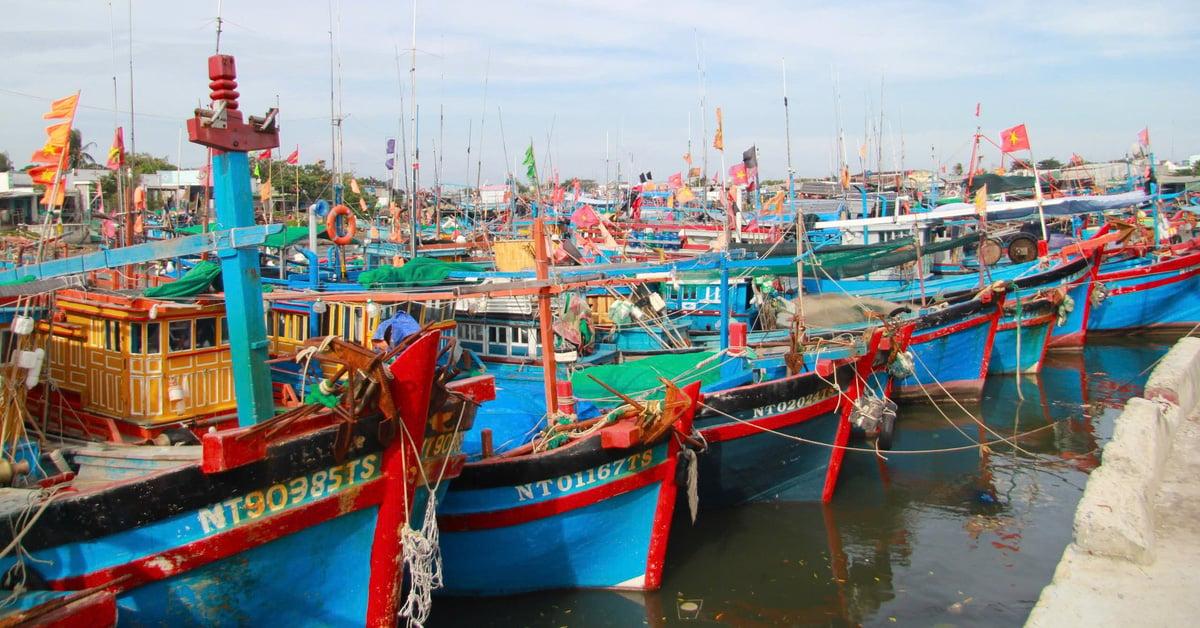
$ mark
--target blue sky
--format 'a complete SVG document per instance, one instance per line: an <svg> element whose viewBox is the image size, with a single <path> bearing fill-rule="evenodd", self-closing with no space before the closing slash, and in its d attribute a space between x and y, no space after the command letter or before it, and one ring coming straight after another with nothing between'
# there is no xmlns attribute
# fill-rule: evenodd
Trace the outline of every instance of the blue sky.
<svg viewBox="0 0 1200 628"><path fill-rule="evenodd" d="M722 155L711 147L716 107L723 108L726 167L739 160L742 149L758 145L763 178L786 177L784 80L789 98L791 157L798 176L827 176L837 164L839 121L852 171L862 169L858 147L869 142L868 169L927 168L969 161L975 126L994 140L1005 127L1026 123L1035 159L1081 157L1096 161L1123 156L1148 125L1156 157L1182 159L1199 152L1197 63L1200 58L1200 4L1196 0L1088 3L899 1L893 2L547 0L495 1L444 0L417 3L416 83L423 184L431 182L436 157L444 183L474 183L482 160L482 182L501 183L533 141L541 172L601 180L615 177L619 161L625 179L650 170L658 181L683 169L688 146L698 167L707 155L708 173L719 171ZM184 122L196 106L207 105L206 59L215 50L215 2L73 1L6 3L0 32L6 41L5 80L0 89L0 148L20 167L44 140L42 115L52 100L82 90L76 124L101 160L119 123L137 149L193 168L203 162L203 150L187 143ZM340 66L344 164L357 175L383 177L386 139L410 134L413 3L406 1L285 1L223 2L221 52L237 57L242 110L257 115L279 102L283 155L299 145L301 162L331 159L330 30ZM129 130L131 41L135 122ZM999 165L1000 155L990 146L984 150L984 165Z"/></svg>

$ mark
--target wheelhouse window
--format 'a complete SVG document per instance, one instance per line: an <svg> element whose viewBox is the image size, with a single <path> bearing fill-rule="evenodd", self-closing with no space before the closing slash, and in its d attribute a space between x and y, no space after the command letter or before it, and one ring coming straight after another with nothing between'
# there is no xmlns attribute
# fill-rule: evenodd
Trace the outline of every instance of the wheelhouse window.
<svg viewBox="0 0 1200 628"><path fill-rule="evenodd" d="M187 351L193 348L192 320L184 320L182 321L172 321L168 323L169 347L172 352L181 351Z"/></svg>
<svg viewBox="0 0 1200 628"><path fill-rule="evenodd" d="M103 322L104 328L104 346L106 350L116 352L121 350L121 321L108 320Z"/></svg>
<svg viewBox="0 0 1200 628"><path fill-rule="evenodd" d="M146 323L146 341L145 346L147 354L159 354L162 352L161 343L161 323L157 322Z"/></svg>
<svg viewBox="0 0 1200 628"><path fill-rule="evenodd" d="M220 345L225 346L230 344L229 337L228 318L223 316L219 318L220 334Z"/></svg>
<svg viewBox="0 0 1200 628"><path fill-rule="evenodd" d="M197 348L206 348L215 346L217 342L217 322L216 318L200 318L195 321L195 336Z"/></svg>

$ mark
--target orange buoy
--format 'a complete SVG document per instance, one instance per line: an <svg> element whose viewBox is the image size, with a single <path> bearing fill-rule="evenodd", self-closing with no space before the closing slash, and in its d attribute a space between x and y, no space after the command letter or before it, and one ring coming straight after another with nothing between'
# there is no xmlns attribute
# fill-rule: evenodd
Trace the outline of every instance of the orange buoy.
<svg viewBox="0 0 1200 628"><path fill-rule="evenodd" d="M340 246L343 246L350 243L356 234L357 229L356 220L350 209L346 206L340 204L333 207L326 217L327 234L334 243ZM345 233L339 235L337 226L338 216L345 216Z"/></svg>

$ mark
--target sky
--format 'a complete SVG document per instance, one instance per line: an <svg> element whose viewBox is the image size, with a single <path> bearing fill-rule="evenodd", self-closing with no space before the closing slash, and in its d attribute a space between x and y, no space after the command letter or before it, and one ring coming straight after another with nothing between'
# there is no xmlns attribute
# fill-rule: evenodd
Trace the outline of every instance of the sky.
<svg viewBox="0 0 1200 628"><path fill-rule="evenodd" d="M1090 1L1086 3L902 1L521 0L415 2L410 0L182 2L136 0L45 0L0 3L6 55L0 93L0 148L20 168L45 141L43 114L54 99L81 92L76 124L91 155L103 162L117 125L125 127L126 147L190 168L204 163L204 149L187 142L185 123L197 106L208 106L207 58L217 50L217 15L221 18L220 52L236 57L241 110L257 116L278 105L282 157L298 147L300 162L333 161L333 117L341 118L341 155L345 169L360 177L391 178L385 166L387 139L396 137L400 162L413 150L411 117L416 103L421 185L500 184L510 171L523 179L525 150L533 145L540 178L611 180L651 172L657 182L685 169L684 155L711 174L729 169L751 145L758 148L761 179L786 179L789 161L797 177L829 176L844 155L851 170L936 169L970 161L975 132L997 142L1003 129L1025 123L1032 150L1018 156L1067 161L1074 153L1092 162L1120 158L1134 149L1139 131L1148 127L1156 158L1180 160L1200 152L1200 84L1195 80L1200 52L1200 3L1194 0ZM1000 166L1001 153L984 139L980 150L985 168ZM712 148L718 106L722 110L725 152Z"/></svg>

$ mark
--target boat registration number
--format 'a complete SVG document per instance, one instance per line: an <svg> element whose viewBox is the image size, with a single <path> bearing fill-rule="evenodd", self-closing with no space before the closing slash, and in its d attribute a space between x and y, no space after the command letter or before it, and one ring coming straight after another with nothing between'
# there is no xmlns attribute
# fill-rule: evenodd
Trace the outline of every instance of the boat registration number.
<svg viewBox="0 0 1200 628"><path fill-rule="evenodd" d="M519 502L549 497L581 490L591 485L615 480L636 473L645 468L655 464L654 449L648 449L636 454L600 464L596 466L569 474L515 486Z"/></svg>
<svg viewBox="0 0 1200 628"><path fill-rule="evenodd" d="M265 489L252 491L200 510L198 514L199 523L204 534L211 534L307 503L341 491L353 485L371 480L381 475L379 454L371 454L361 458L352 460L287 481L274 484Z"/></svg>

